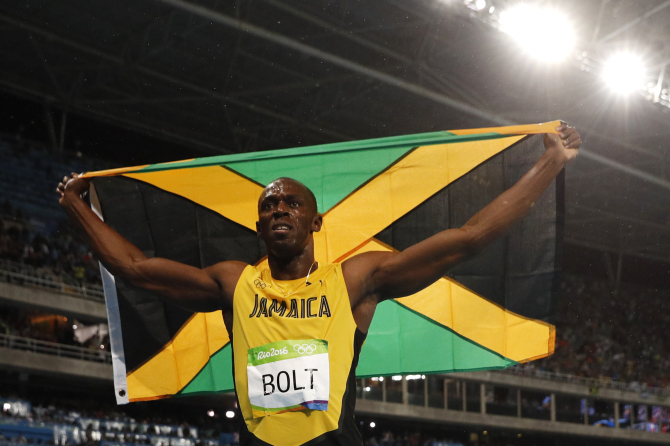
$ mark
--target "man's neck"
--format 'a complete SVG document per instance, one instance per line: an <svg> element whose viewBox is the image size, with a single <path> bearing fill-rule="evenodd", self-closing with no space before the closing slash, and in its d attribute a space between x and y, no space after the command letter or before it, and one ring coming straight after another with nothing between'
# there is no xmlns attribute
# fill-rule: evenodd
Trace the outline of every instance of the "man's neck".
<svg viewBox="0 0 670 446"><path fill-rule="evenodd" d="M313 249L306 249L302 254L288 258L281 258L269 253L268 256L268 262L272 276L275 280L292 280L306 277L310 272L314 272L318 266L315 262Z"/></svg>

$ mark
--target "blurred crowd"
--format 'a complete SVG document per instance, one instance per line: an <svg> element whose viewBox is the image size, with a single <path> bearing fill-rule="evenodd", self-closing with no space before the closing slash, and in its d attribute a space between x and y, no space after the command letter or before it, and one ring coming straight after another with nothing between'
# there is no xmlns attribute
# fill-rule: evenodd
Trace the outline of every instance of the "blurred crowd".
<svg viewBox="0 0 670 446"><path fill-rule="evenodd" d="M94 401L60 401L56 404L50 402L34 405L27 401L14 398L4 398L0 396L0 441L9 441L20 444L84 445L90 446L99 445L143 444L157 446L211 446L236 444L237 436L232 432L222 432L221 425L212 418L201 417L196 421L197 426L190 425L188 421L154 415L146 419L138 420L121 412L114 406L107 407Z"/></svg>
<svg viewBox="0 0 670 446"><path fill-rule="evenodd" d="M423 434L419 432L403 432L387 430L378 435L374 435L364 441L365 446L463 446L463 443L452 440L440 439L433 434Z"/></svg>
<svg viewBox="0 0 670 446"><path fill-rule="evenodd" d="M2 204L0 215L0 267L3 263L23 266L32 269L31 273L44 274L51 274L67 280L73 285L97 284L101 282L99 269L98 265L88 247L77 240L65 223L51 234L45 234L34 231L21 209L15 207L6 199Z"/></svg>
<svg viewBox="0 0 670 446"><path fill-rule="evenodd" d="M670 339L664 334L670 322L670 290L622 283L617 291L608 281L579 276L564 276L562 297L557 312L557 334L555 354L547 358L526 364L526 367L533 367L555 372L605 380L623 381L635 385L667 388L670 383Z"/></svg>

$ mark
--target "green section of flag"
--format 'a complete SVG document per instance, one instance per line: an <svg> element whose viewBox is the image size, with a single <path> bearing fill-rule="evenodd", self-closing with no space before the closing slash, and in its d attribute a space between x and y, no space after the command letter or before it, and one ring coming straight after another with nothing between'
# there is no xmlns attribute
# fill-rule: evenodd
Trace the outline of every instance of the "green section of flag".
<svg viewBox="0 0 670 446"><path fill-rule="evenodd" d="M410 310L393 300L384 302L378 305L362 351L356 373L358 377L407 374L412 373L430 373L468 371L487 369L503 369L517 363L460 336L449 329Z"/></svg>
<svg viewBox="0 0 670 446"><path fill-rule="evenodd" d="M213 355L207 363L190 383L185 386L177 395L180 396L190 396L204 393L225 392L234 391L234 383L232 375L232 350L231 343L229 343Z"/></svg>
<svg viewBox="0 0 670 446"><path fill-rule="evenodd" d="M413 147L425 145L492 139L510 136L497 133L485 133L459 136L446 131L426 133L344 142L259 152L253 152L209 157L177 162L154 164L136 170L132 172L147 172L218 165L230 165L252 161L271 160L337 153L366 150L373 150L377 151L405 147Z"/></svg>
<svg viewBox="0 0 670 446"><path fill-rule="evenodd" d="M297 148L200 158L188 161L150 165L132 172L148 172L177 169L213 166L224 166L241 174L264 186L278 177L278 171L302 182L315 193L320 213L326 212L349 194L417 146L496 139L510 136L497 133L486 133L466 135L457 135L444 131L426 133L329 144Z"/></svg>
<svg viewBox="0 0 670 446"><path fill-rule="evenodd" d="M356 189L400 158L416 146L409 145L381 151L377 150L368 150L332 153L315 154L310 156L303 156L253 161L243 163L225 164L231 169L263 185L267 185L278 177L278 172L282 172L303 183L314 192L317 201L319 212L325 212L335 205Z"/></svg>

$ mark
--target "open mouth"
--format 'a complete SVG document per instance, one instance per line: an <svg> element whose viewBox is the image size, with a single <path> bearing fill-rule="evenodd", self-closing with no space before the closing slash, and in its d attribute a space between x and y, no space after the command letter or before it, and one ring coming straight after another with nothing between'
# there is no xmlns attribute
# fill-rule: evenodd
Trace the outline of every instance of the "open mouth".
<svg viewBox="0 0 670 446"><path fill-rule="evenodd" d="M290 231L292 228L291 226L283 223L277 223L272 226L272 230L275 232L281 233Z"/></svg>

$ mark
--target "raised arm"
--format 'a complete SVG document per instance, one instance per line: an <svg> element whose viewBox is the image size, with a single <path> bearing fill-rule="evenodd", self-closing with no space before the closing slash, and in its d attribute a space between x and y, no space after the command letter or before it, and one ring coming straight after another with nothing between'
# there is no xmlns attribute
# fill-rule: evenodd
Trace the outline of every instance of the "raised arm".
<svg viewBox="0 0 670 446"><path fill-rule="evenodd" d="M72 174L72 178L66 176L56 189L60 195L59 202L69 216L70 220L87 240L95 255L112 274L125 280L134 286L151 291L171 303L194 312L209 312L231 307L235 284L246 265L240 262L223 262L205 269L200 269L162 258L149 258L139 249L103 222L89 207L81 197L90 187L89 181Z"/></svg>
<svg viewBox="0 0 670 446"><path fill-rule="evenodd" d="M381 300L411 295L425 288L443 276L455 265L480 252L493 241L502 236L519 220L524 216L567 163L576 157L581 141L580 137L573 127L562 125L556 129L560 135L546 134L544 140L546 151L531 169L513 186L476 214L461 228L445 230L399 253L371 252L352 257L343 263L343 270L353 308L364 301L373 306Z"/></svg>

